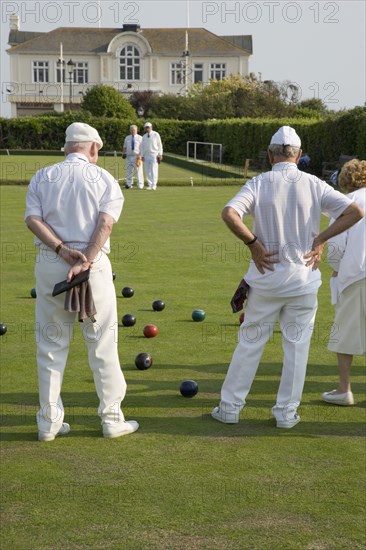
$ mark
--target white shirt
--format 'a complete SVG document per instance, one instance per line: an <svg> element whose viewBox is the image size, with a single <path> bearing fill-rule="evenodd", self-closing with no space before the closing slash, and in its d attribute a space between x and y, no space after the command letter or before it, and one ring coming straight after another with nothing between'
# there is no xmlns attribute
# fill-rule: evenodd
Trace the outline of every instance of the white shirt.
<svg viewBox="0 0 366 550"><path fill-rule="evenodd" d="M123 147L126 151L126 155L129 156L139 156L140 154L141 144L142 140L142 136L138 134L134 135L134 136L130 135L126 136ZM134 137L134 148L132 151L132 137Z"/></svg>
<svg viewBox="0 0 366 550"><path fill-rule="evenodd" d="M161 139L159 133L152 130L149 135L148 131L143 135L142 139L141 152L141 156L145 157L152 156L163 155L163 149Z"/></svg>
<svg viewBox="0 0 366 550"><path fill-rule="evenodd" d="M259 272L252 260L244 277L248 284L262 294L270 294L283 297L312 293L316 291L321 284L321 275L319 270L312 271L311 267L306 267L303 256L310 251L315 236L319 234L321 213L337 219L352 201L315 176L299 171L295 163L281 162L273 166L272 171L261 174L247 182L239 192L227 205L235 209L242 218L248 215L252 216L254 223L253 231L263 243L268 251L278 251L278 255L272 256L280 262L273 265L274 271L265 270L264 275Z"/></svg>
<svg viewBox="0 0 366 550"><path fill-rule="evenodd" d="M110 214L117 222L123 207L124 198L118 182L105 170L89 162L86 156L80 153L71 153L63 162L41 169L33 176L28 187L26 199L26 211L25 218L32 215L39 216L51 227L62 241L78 249L83 249L90 239L95 229L100 212ZM110 243L108 238L103 248L104 253L110 253ZM41 241L35 236L35 245L42 245Z"/></svg>
<svg viewBox="0 0 366 550"><path fill-rule="evenodd" d="M333 283L337 282L337 290L339 294L350 285L362 279L366 278L366 216L346 231L332 238L328 243L328 260L334 270L338 272L338 276L332 279ZM354 202L366 213L366 187L357 190L349 194L348 198ZM335 219L332 219L330 224L334 223Z"/></svg>

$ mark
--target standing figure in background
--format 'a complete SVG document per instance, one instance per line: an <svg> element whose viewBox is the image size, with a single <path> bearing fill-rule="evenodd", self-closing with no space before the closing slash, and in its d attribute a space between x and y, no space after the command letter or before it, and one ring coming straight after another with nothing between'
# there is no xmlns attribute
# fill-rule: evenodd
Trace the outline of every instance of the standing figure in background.
<svg viewBox="0 0 366 550"><path fill-rule="evenodd" d="M163 148L161 139L159 133L153 130L151 122L146 122L144 125L145 133L142 139L141 152L142 159L145 164L145 173L147 181L147 190L156 190L158 181L158 166L163 157Z"/></svg>
<svg viewBox="0 0 366 550"><path fill-rule="evenodd" d="M122 158L126 159L126 183L125 188L129 189L133 187L133 176L136 172L137 184L139 189L143 189L144 183L141 154L141 148L142 136L137 133L138 129L136 125L130 125L130 135L125 137L122 153Z"/></svg>

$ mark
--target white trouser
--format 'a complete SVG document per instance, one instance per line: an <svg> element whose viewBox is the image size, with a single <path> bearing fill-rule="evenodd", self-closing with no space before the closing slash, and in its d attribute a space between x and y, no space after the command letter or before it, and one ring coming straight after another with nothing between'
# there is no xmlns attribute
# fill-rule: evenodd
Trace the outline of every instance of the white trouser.
<svg viewBox="0 0 366 550"><path fill-rule="evenodd" d="M136 173L137 181L139 189L144 187L144 182L142 164L138 167L136 164L137 155L128 155L126 159L126 185L130 187L133 185L133 178L134 172Z"/></svg>
<svg viewBox="0 0 366 550"><path fill-rule="evenodd" d="M158 169L159 165L158 164L156 155L144 156L145 174L147 182L149 188L156 189L158 181Z"/></svg>
<svg viewBox="0 0 366 550"><path fill-rule="evenodd" d="M283 364L281 379L277 396L277 402L272 411L276 419L283 419L284 409L292 416L301 400L305 378L309 349L317 307L317 294L308 294L295 297L284 297L264 296L257 293L254 289L250 289L245 312L245 320L239 330L239 342L232 358L221 392L221 407L224 412L239 412L244 406L253 381L266 343L272 335L277 317L280 324L282 334Z"/></svg>
<svg viewBox="0 0 366 550"><path fill-rule="evenodd" d="M60 394L73 328L77 314L64 311L65 293L55 297L51 296L54 284L65 279L70 266L47 247L41 247L35 266L36 286L36 331L40 410L36 413L39 431L57 433L61 427L64 417L64 410ZM79 324L88 350L88 360L93 373L95 386L99 400L98 413L102 420L102 425L125 421L120 406L126 392L126 383L120 367L118 352L118 326L115 289L113 282L111 265L108 257L102 252L97 257L91 272L90 281L96 309L96 323L92 323L89 319Z"/></svg>

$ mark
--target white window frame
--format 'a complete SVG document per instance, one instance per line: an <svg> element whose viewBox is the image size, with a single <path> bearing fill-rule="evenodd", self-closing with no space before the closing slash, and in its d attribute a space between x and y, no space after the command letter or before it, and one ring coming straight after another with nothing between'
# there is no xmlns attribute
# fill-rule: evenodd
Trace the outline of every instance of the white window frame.
<svg viewBox="0 0 366 550"><path fill-rule="evenodd" d="M44 84L49 83L49 63L48 61L36 60L37 61L32 61L32 83L37 84ZM44 71L44 76L47 76L42 81L39 77L42 71ZM35 71L37 76L35 77Z"/></svg>
<svg viewBox="0 0 366 550"><path fill-rule="evenodd" d="M88 84L89 82L89 71L88 62L81 61L77 61L76 63L75 61L75 66L73 76L73 84L79 85L84 84ZM78 73L82 76L81 80L79 81L78 77Z"/></svg>
<svg viewBox="0 0 366 550"><path fill-rule="evenodd" d="M125 44L121 49L119 53L118 60L118 80L126 82L141 81L141 72L142 66L141 62L142 58L140 49L133 43ZM122 77L122 73L123 67L125 70L125 78ZM132 69L131 77L129 78L128 69ZM122 53L125 49L126 53L122 58ZM128 63L129 59L132 59L132 64ZM136 77L136 72L138 72L138 77ZM124 59L125 63L122 62Z"/></svg>
<svg viewBox="0 0 366 550"><path fill-rule="evenodd" d="M66 81L66 74L65 61L62 68L57 66L57 61L55 64L55 82L58 84L62 83L61 82L61 71L62 69L63 82L65 85Z"/></svg>
<svg viewBox="0 0 366 550"><path fill-rule="evenodd" d="M220 81L224 79L226 77L227 71L226 63L211 63L210 66L210 80L216 80Z"/></svg>
<svg viewBox="0 0 366 550"><path fill-rule="evenodd" d="M199 82L204 82L204 63L194 63L193 68L193 83L195 84ZM197 81L196 80L196 70L202 72L202 79ZM198 70L197 67L200 67Z"/></svg>
<svg viewBox="0 0 366 550"><path fill-rule="evenodd" d="M181 62L175 62L170 64L170 85L175 86L181 86L185 85L186 73L185 67L183 63Z"/></svg>

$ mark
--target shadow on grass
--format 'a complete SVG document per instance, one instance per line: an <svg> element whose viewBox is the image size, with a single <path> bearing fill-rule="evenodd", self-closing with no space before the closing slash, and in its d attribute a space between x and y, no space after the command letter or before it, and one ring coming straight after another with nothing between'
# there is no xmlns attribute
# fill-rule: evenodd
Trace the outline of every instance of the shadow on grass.
<svg viewBox="0 0 366 550"><path fill-rule="evenodd" d="M132 396L126 399L123 409L127 419L136 419L140 424L139 434L154 434L197 437L239 437L246 436L255 437L266 436L286 437L290 436L305 437L331 436L358 437L364 436L365 430L360 414L360 408L365 408L365 401L359 402L353 407L341 407L331 406L319 400L309 401L306 394L300 409L301 423L290 430L280 430L275 427L275 422L271 415L271 409L275 399L268 397L259 399L254 396L248 398L247 405L241 412L239 424L233 425L226 425L213 420L210 415L212 409L218 402L218 393L214 396L197 396L191 399L183 398L176 390L175 394L136 396ZM2 441L28 441L35 439L34 433L36 429L35 414L38 409L38 396L34 393L26 394L15 393L2 395L2 424L5 430L2 435ZM75 427L68 437L101 437L100 421L97 415L97 398L94 393L64 392L63 399L65 410L65 420ZM17 430L21 427L34 427L34 431L21 433Z"/></svg>
<svg viewBox="0 0 366 550"><path fill-rule="evenodd" d="M227 438L257 437L296 438L316 438L325 436L344 437L364 437L364 428L361 423L344 421L340 422L310 421L303 420L293 428L288 430L276 428L274 419L250 419L242 418L238 424L226 425L213 420L209 414L205 413L198 416L180 417L163 417L159 416L149 417L139 415L136 417L141 427L136 435L140 437L147 435L175 436L192 438L192 445L195 437L205 437L218 439ZM67 436L58 438L57 441L79 438L101 438L101 428L97 420L93 420L93 429L76 428L86 421L76 416L73 421L69 419L71 426L71 431ZM34 431L30 432L4 432L1 437L2 441L37 441L36 425L34 423Z"/></svg>

